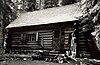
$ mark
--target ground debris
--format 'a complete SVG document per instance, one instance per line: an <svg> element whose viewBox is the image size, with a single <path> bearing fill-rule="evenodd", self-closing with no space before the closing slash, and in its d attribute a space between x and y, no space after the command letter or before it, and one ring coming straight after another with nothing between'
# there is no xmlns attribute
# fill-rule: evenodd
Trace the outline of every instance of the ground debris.
<svg viewBox="0 0 100 65"><path fill-rule="evenodd" d="M0 61L0 65L8 65L7 62L8 61Z"/></svg>
<svg viewBox="0 0 100 65"><path fill-rule="evenodd" d="M100 60L93 59L83 58L76 58L77 62L76 60L76 65L100 65Z"/></svg>

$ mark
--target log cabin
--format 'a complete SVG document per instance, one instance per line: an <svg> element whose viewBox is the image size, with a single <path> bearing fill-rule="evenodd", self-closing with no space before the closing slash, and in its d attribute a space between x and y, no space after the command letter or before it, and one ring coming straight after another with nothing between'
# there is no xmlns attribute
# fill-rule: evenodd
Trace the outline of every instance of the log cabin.
<svg viewBox="0 0 100 65"><path fill-rule="evenodd" d="M51 8L43 10L31 12L28 12L23 14L14 21L11 23L6 27L8 32L6 33L8 33L8 37L6 41L7 43L6 48L7 50L5 51L14 52L20 52L18 53L25 51L29 52L33 52L35 50L64 50L68 51L70 49L70 45L68 41L69 40L69 36L74 30L74 23L79 21L78 20L76 17L78 17L82 15L82 11L80 9L77 4L70 4L72 5L68 5L60 7Z"/></svg>

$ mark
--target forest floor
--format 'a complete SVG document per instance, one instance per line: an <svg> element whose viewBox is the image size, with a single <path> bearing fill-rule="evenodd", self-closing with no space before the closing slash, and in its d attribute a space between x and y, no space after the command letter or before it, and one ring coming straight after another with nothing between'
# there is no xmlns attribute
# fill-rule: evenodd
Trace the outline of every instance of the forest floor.
<svg viewBox="0 0 100 65"><path fill-rule="evenodd" d="M62 63L58 63L54 62L56 63L52 62L46 62L42 60L32 60L34 61L30 60L25 60L27 61L21 60L7 60L9 61L4 61L0 62L0 65L74 65L76 64L72 62L68 63L64 63L60 64Z"/></svg>

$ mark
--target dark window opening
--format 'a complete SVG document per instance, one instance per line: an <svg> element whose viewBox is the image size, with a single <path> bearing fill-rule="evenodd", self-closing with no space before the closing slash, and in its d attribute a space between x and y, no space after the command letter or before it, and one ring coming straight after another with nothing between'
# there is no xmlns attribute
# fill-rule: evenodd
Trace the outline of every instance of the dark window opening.
<svg viewBox="0 0 100 65"><path fill-rule="evenodd" d="M26 34L26 38L27 42L35 42L36 40L36 34Z"/></svg>

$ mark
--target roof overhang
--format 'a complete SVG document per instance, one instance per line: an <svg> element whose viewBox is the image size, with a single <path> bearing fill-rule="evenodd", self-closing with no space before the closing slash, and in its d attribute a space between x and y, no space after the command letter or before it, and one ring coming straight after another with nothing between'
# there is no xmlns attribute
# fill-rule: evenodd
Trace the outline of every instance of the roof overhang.
<svg viewBox="0 0 100 65"><path fill-rule="evenodd" d="M79 20L75 17L78 17L82 15L82 11L81 10L78 6L77 4L70 4L72 5L68 5L60 7L51 8L43 10L36 11L32 12L28 12L24 14L23 14L14 21L7 26L6 28L11 28L18 27L29 26L40 25L45 24L56 23L63 22L72 21Z"/></svg>

